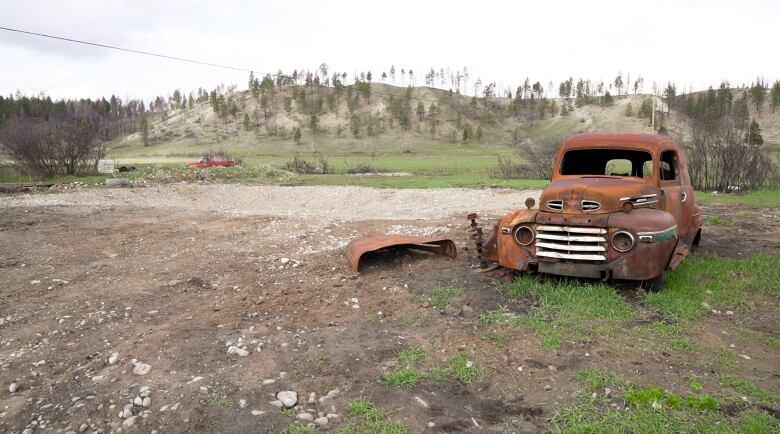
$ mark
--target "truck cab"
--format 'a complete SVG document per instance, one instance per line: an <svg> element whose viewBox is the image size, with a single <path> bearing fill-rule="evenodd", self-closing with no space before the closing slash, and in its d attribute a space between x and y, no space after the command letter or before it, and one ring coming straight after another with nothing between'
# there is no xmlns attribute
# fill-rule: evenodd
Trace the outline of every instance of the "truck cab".
<svg viewBox="0 0 780 434"><path fill-rule="evenodd" d="M694 244L699 242L701 231L701 213L696 204L684 154L681 148L668 137L650 134L622 134L588 133L571 136L562 143L554 163L550 184L543 190L538 206L531 199L526 206L502 218L488 244L488 258L507 268L525 271L577 277L639 281L646 290L657 290L662 287L664 270L676 267L687 255Z"/></svg>

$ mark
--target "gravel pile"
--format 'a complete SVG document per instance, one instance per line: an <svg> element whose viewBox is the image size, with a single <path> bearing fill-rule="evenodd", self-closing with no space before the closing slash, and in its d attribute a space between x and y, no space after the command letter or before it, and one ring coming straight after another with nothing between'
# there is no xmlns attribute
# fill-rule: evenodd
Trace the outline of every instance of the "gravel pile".
<svg viewBox="0 0 780 434"><path fill-rule="evenodd" d="M539 190L481 189L381 189L350 186L335 187L329 186L301 186L295 187L234 185L228 184L206 185L187 184L183 183L137 189L91 189L62 194L29 194L0 197L0 207L33 207L66 206L89 207L120 207L167 208L203 212L215 212L238 216L248 216L253 215L313 219L324 221L350 221L380 219L433 219L461 215L474 211L486 217L496 217L523 206L526 197L539 197Z"/></svg>

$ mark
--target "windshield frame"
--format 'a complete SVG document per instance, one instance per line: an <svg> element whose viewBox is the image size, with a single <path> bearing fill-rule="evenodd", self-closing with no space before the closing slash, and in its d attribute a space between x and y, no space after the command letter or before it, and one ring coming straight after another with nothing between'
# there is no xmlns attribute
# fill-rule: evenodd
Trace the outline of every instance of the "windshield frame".
<svg viewBox="0 0 780 434"><path fill-rule="evenodd" d="M655 149L650 149L644 146L626 144L625 146L613 146L605 144L601 146L596 145L592 146L571 146L573 147L562 146L555 160L555 169L552 173L551 180L560 178L564 179L583 178L622 179L648 183L653 184L657 184L659 179L658 170L658 156ZM561 173L565 155L570 152L575 151L588 151L590 150L621 151L643 152L649 155L653 166L650 177L621 176L613 175L584 174L568 175Z"/></svg>

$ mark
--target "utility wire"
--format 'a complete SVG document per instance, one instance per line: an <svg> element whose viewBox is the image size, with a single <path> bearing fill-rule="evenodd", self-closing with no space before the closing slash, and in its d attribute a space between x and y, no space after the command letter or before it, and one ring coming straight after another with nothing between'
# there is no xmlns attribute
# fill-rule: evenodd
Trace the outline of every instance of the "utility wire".
<svg viewBox="0 0 780 434"><path fill-rule="evenodd" d="M240 71L247 72L254 72L253 70L242 68L200 61L162 54L149 52L140 50L136 50L120 47L104 44L85 41L45 34L0 26L0 30L25 34L75 43L128 52L146 55L179 61L215 67Z"/></svg>
<svg viewBox="0 0 780 434"><path fill-rule="evenodd" d="M146 55L173 60L239 71L255 73L260 76L275 75L270 73L265 73L243 68L190 59L139 50L136 50L104 44L45 34L0 26L0 30L47 38L69 42L110 49L138 54ZM371 94L377 94L412 100L426 101L436 103L441 103L439 99L433 99L395 94L371 89ZM460 94L456 94L463 97L470 98L468 95ZM354 84L344 86L354 88ZM445 92L443 89L437 89Z"/></svg>

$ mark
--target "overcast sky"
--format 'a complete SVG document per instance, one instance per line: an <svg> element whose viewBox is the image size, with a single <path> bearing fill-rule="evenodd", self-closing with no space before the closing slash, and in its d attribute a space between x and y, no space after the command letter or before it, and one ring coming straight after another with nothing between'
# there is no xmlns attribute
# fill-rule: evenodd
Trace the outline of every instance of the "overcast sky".
<svg viewBox="0 0 780 434"><path fill-rule="evenodd" d="M674 81L680 89L705 88L727 78L734 86L753 81L758 75L768 80L780 79L780 60L775 46L780 39L780 2L771 0L711 1L579 1L423 1L286 1L47 0L0 0L0 26L26 30L267 72L315 69L324 61L332 71L358 72L371 70L376 79L391 66L414 70L420 85L425 70L468 67L472 80L495 81L502 87L515 86L527 76L544 84L572 77L611 81L619 71L644 78L647 92L652 82ZM148 98L177 89L211 88L221 83L246 87L247 73L190 64L0 31L0 93L7 95L19 90L27 94L45 92L55 97L79 97L116 96Z"/></svg>

